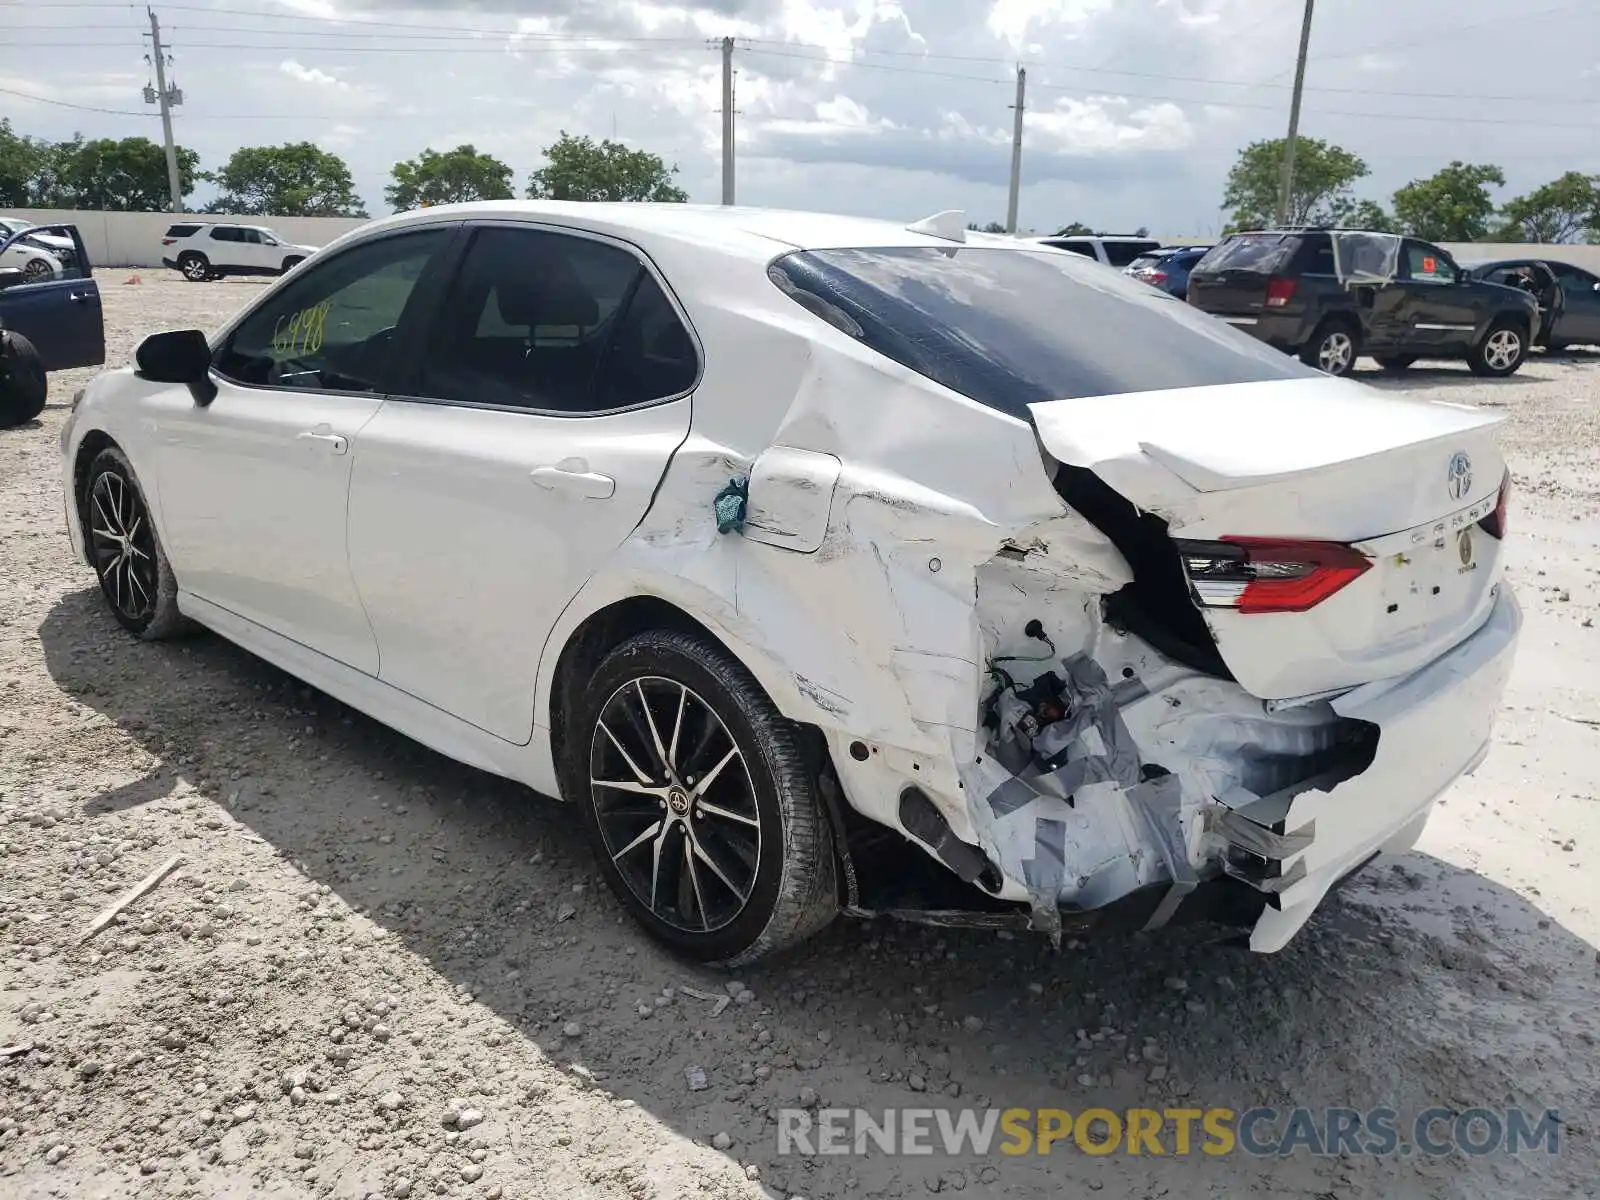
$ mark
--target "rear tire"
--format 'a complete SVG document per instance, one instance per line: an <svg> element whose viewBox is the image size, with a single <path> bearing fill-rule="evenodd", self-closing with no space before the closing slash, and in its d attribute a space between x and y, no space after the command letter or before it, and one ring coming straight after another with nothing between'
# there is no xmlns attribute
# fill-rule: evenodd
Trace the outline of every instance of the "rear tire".
<svg viewBox="0 0 1600 1200"><path fill-rule="evenodd" d="M0 331L0 428L10 428L22 425L37 418L45 406L48 390L47 375L38 351L28 338L14 331Z"/></svg>
<svg viewBox="0 0 1600 1200"><path fill-rule="evenodd" d="M1408 369L1416 360L1416 355L1395 355L1393 356L1378 356L1375 360L1384 371L1399 373Z"/></svg>
<svg viewBox="0 0 1600 1200"><path fill-rule="evenodd" d="M213 277L209 261L204 254L190 251L182 254L178 260L178 269L185 279L191 282L203 282Z"/></svg>
<svg viewBox="0 0 1600 1200"><path fill-rule="evenodd" d="M578 804L601 871L614 894L651 936L685 958L722 968L747 964L802 940L826 926L839 910L832 832L819 799L817 772L802 747L799 728L783 717L743 666L705 636L658 629L637 635L614 649L594 672L572 714L562 766L564 796Z"/></svg>
<svg viewBox="0 0 1600 1200"><path fill-rule="evenodd" d="M181 630L184 621L178 609L176 580L163 549L144 494L129 461L120 449L110 446L94 457L84 481L80 512L85 542L107 603L120 625L143 640L162 640Z"/></svg>
<svg viewBox="0 0 1600 1200"><path fill-rule="evenodd" d="M1476 375L1496 378L1509 376L1519 369L1526 357L1528 340L1525 330L1512 320L1501 319L1492 324L1481 340L1474 346L1467 359L1470 371Z"/></svg>
<svg viewBox="0 0 1600 1200"><path fill-rule="evenodd" d="M1331 318L1321 324L1311 339L1300 351L1301 361L1330 375L1341 377L1350 374L1360 353L1361 334L1358 328L1348 321Z"/></svg>

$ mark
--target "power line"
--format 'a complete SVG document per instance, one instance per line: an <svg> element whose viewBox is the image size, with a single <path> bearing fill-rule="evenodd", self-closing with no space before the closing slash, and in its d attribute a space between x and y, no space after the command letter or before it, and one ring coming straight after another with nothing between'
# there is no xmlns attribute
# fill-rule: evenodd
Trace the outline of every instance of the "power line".
<svg viewBox="0 0 1600 1200"><path fill-rule="evenodd" d="M135 117L146 119L156 116L152 113L127 110L119 110L59 100L5 87L0 87L0 93L39 103L77 110L93 112L110 115Z"/></svg>
<svg viewBox="0 0 1600 1200"><path fill-rule="evenodd" d="M1372 120L1403 120L1439 123L1520 126L1537 125L1542 128L1564 128L1592 130L1591 122L1557 122L1531 118L1525 119L1470 117L1454 114L1436 115L1318 109L1313 114L1319 117L1348 117ZM1106 92L1079 85L1034 83L1030 85L1043 90L1092 95L1113 95L1119 98L1144 100L1229 109L1242 109L1279 112L1280 106L1275 104L1125 91ZM930 76L1000 85L1011 81L991 77L934 71L849 60L825 60L815 56L767 50L748 49L744 52L749 55L829 62L836 66Z"/></svg>

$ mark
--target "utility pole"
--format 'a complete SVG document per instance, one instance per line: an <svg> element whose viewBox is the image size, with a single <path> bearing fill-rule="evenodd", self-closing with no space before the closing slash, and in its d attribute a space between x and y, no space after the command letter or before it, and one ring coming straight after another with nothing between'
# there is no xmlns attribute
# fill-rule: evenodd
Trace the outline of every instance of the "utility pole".
<svg viewBox="0 0 1600 1200"><path fill-rule="evenodd" d="M1015 234L1017 228L1025 103L1025 69L1019 65L1016 74L1016 94L1014 106L1014 125L1006 229L1008 233Z"/></svg>
<svg viewBox="0 0 1600 1200"><path fill-rule="evenodd" d="M1280 228L1288 223L1292 188L1294 163L1302 96L1313 13L1314 0L1305 0L1305 5L1292 96L1289 123L1282 164L1277 217Z"/></svg>
<svg viewBox="0 0 1600 1200"><path fill-rule="evenodd" d="M174 213L182 212L182 191L171 117L171 107L182 103L182 93L175 88L168 89L165 76L165 51L162 45L157 17L153 8L147 8L150 24L150 33L157 85L156 89L145 88L146 103L159 103L164 136L166 161L170 196L170 211Z"/></svg>
<svg viewBox="0 0 1600 1200"><path fill-rule="evenodd" d="M735 173L734 76L733 61L734 39L730 36L721 39L722 68L722 205L731 207L735 202Z"/></svg>

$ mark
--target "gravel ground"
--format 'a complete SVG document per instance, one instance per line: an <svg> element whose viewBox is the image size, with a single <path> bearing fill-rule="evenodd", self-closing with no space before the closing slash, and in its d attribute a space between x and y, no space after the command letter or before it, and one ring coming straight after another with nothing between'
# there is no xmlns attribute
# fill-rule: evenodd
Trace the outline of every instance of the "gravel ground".
<svg viewBox="0 0 1600 1200"><path fill-rule="evenodd" d="M57 474L57 435L79 372L58 376L41 422L0 434L0 1041L32 1052L0 1056L0 1195L38 1196L878 1197L961 1190L980 1196L1524 1197L1596 1196L1600 970L1600 629L1593 628L1600 566L1600 356L1534 360L1512 381L1482 382L1451 366L1373 382L1503 409L1517 486L1512 574L1528 613L1523 649L1489 762L1450 793L1414 854L1376 864L1278 956L1258 957L1186 931L1053 950L1031 939L841 922L799 953L730 982L658 954L606 895L569 810L430 753L210 635L154 646L128 639L103 609L90 572L68 554ZM772 1111L783 1105L1175 1107L1521 1105L1565 1119L1559 1155L1410 1157L1087 1156L1068 1146L1047 1157L778 1157ZM259 283L183 284L167 272L101 272L111 362L125 362L140 335L172 325L213 325L258 293ZM105 904L176 853L182 866L91 942L79 936Z"/></svg>

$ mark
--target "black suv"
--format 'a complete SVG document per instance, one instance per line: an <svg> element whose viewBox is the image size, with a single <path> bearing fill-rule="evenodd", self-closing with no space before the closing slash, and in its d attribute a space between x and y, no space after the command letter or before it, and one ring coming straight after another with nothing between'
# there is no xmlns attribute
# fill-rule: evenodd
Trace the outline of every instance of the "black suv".
<svg viewBox="0 0 1600 1200"><path fill-rule="evenodd" d="M1331 374L1347 375L1359 354L1371 354L1385 370L1403 370L1418 358L1463 358L1478 375L1507 376L1519 369L1538 326L1537 302L1522 290L1475 279L1440 248L1414 238L1352 230L1303 229L1232 234L1207 253L1189 275L1188 302Z"/></svg>

